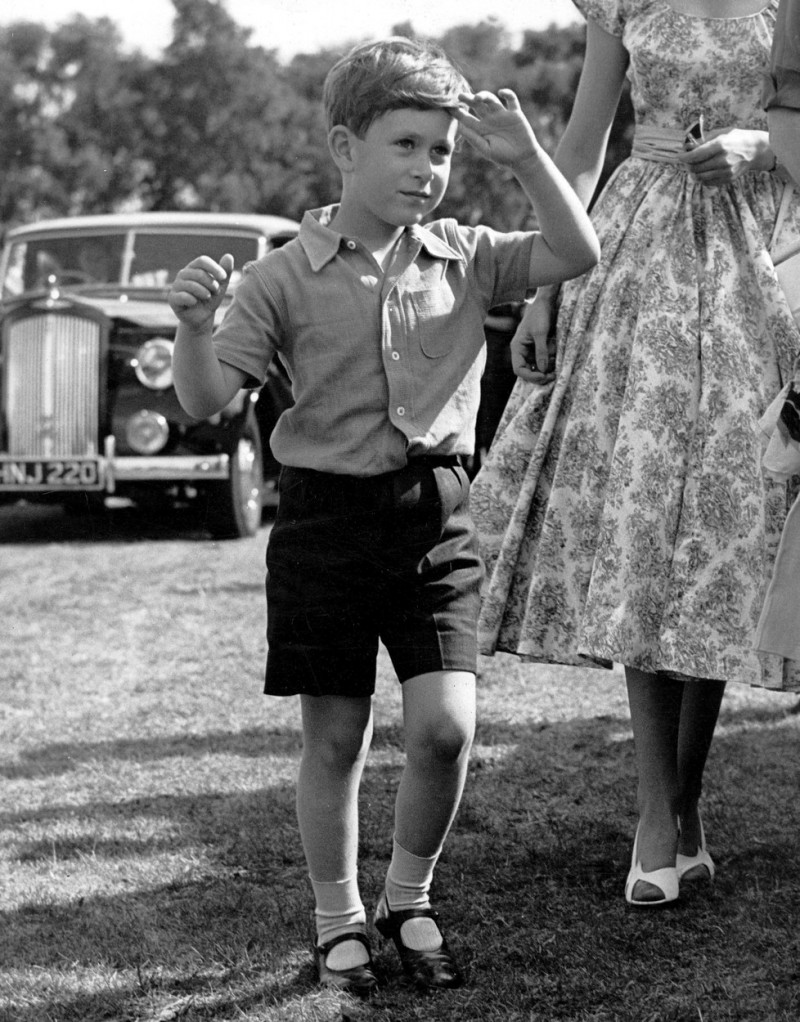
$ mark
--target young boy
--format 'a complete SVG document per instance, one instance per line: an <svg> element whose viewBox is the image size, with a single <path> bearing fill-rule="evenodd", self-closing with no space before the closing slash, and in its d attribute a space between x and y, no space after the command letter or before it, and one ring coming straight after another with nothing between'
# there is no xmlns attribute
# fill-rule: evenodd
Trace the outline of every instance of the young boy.
<svg viewBox="0 0 800 1022"><path fill-rule="evenodd" d="M379 933L395 942L405 973L422 989L457 986L462 978L428 900L432 874L461 797L475 722L476 624L482 570L468 508L468 482L459 457L471 453L484 357L483 319L491 306L524 297L531 288L581 274L598 260L598 243L583 208L539 146L513 92L475 94L439 49L403 38L356 47L330 70L324 89L331 155L342 175L341 204L305 214L298 238L248 267L214 339L211 326L233 268L231 256L195 258L175 279L169 301L180 320L173 364L178 395L189 413L204 418L224 407L241 388L263 384L270 359L277 353L291 373L295 405L281 416L270 442L282 468L279 506L267 550L268 652L265 692L278 695L300 694L304 745L297 787L298 822L316 904L315 958L321 982L364 995L376 987L357 877L358 789L370 740L378 640L384 642L402 686L406 761L396 799L392 858L374 918ZM458 128L481 153L514 173L533 204L541 231L506 234L444 220L420 226L445 195Z"/></svg>

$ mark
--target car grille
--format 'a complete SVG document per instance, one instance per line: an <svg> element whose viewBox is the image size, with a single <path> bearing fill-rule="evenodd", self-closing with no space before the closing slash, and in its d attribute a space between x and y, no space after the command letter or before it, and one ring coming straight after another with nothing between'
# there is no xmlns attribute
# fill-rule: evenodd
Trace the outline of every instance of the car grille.
<svg viewBox="0 0 800 1022"><path fill-rule="evenodd" d="M51 312L13 321L4 332L4 379L8 452L12 456L53 458L95 456L98 452L98 416L101 327L97 321Z"/></svg>

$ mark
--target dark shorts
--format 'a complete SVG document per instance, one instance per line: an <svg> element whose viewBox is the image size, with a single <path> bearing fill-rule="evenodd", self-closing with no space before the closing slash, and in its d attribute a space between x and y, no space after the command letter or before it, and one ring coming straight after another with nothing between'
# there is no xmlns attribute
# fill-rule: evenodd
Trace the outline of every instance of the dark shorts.
<svg viewBox="0 0 800 1022"><path fill-rule="evenodd" d="M476 627L483 570L469 508L469 479L456 459L418 459L402 470L367 479L285 467L281 472L278 510L267 548L267 628L268 650L265 692L276 696L293 694L367 696L374 692L378 641L384 642L400 682L425 673L446 670L476 672L477 662Z"/></svg>

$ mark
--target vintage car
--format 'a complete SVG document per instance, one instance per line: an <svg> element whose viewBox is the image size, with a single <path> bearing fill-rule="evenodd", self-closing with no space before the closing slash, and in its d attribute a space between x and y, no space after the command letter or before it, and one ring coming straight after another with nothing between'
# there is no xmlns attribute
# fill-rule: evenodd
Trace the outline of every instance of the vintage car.
<svg viewBox="0 0 800 1022"><path fill-rule="evenodd" d="M233 291L243 264L290 240L298 232L297 222L276 216L197 213L139 213L50 220L8 231L0 261L0 501L48 499L71 505L104 504L110 494L140 503L193 502L201 508L208 529L217 538L253 535L261 523L263 503L278 472L267 441L279 413L291 403L291 388L277 363L260 392L241 392L229 407L209 420L198 421L182 411L173 389L171 363L176 320L167 303L167 289L176 272L198 254L234 254Z"/></svg>

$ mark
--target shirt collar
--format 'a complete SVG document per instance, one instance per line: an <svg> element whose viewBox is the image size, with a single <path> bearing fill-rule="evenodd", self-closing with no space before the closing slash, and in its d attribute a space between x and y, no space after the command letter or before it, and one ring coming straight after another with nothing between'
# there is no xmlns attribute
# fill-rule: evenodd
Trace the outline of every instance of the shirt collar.
<svg viewBox="0 0 800 1022"><path fill-rule="evenodd" d="M299 233L299 240L306 254L313 272L318 272L336 256L344 239L342 235L326 226L332 221L339 206L335 204L304 212ZM418 225L414 225L407 229L410 238L426 251L429 256L440 259L464 261L463 255L424 227Z"/></svg>
<svg viewBox="0 0 800 1022"><path fill-rule="evenodd" d="M329 229L328 225L338 209L338 204L306 211L301 222L299 234L299 240L306 254L313 272L317 272L336 256L343 239L341 234Z"/></svg>

